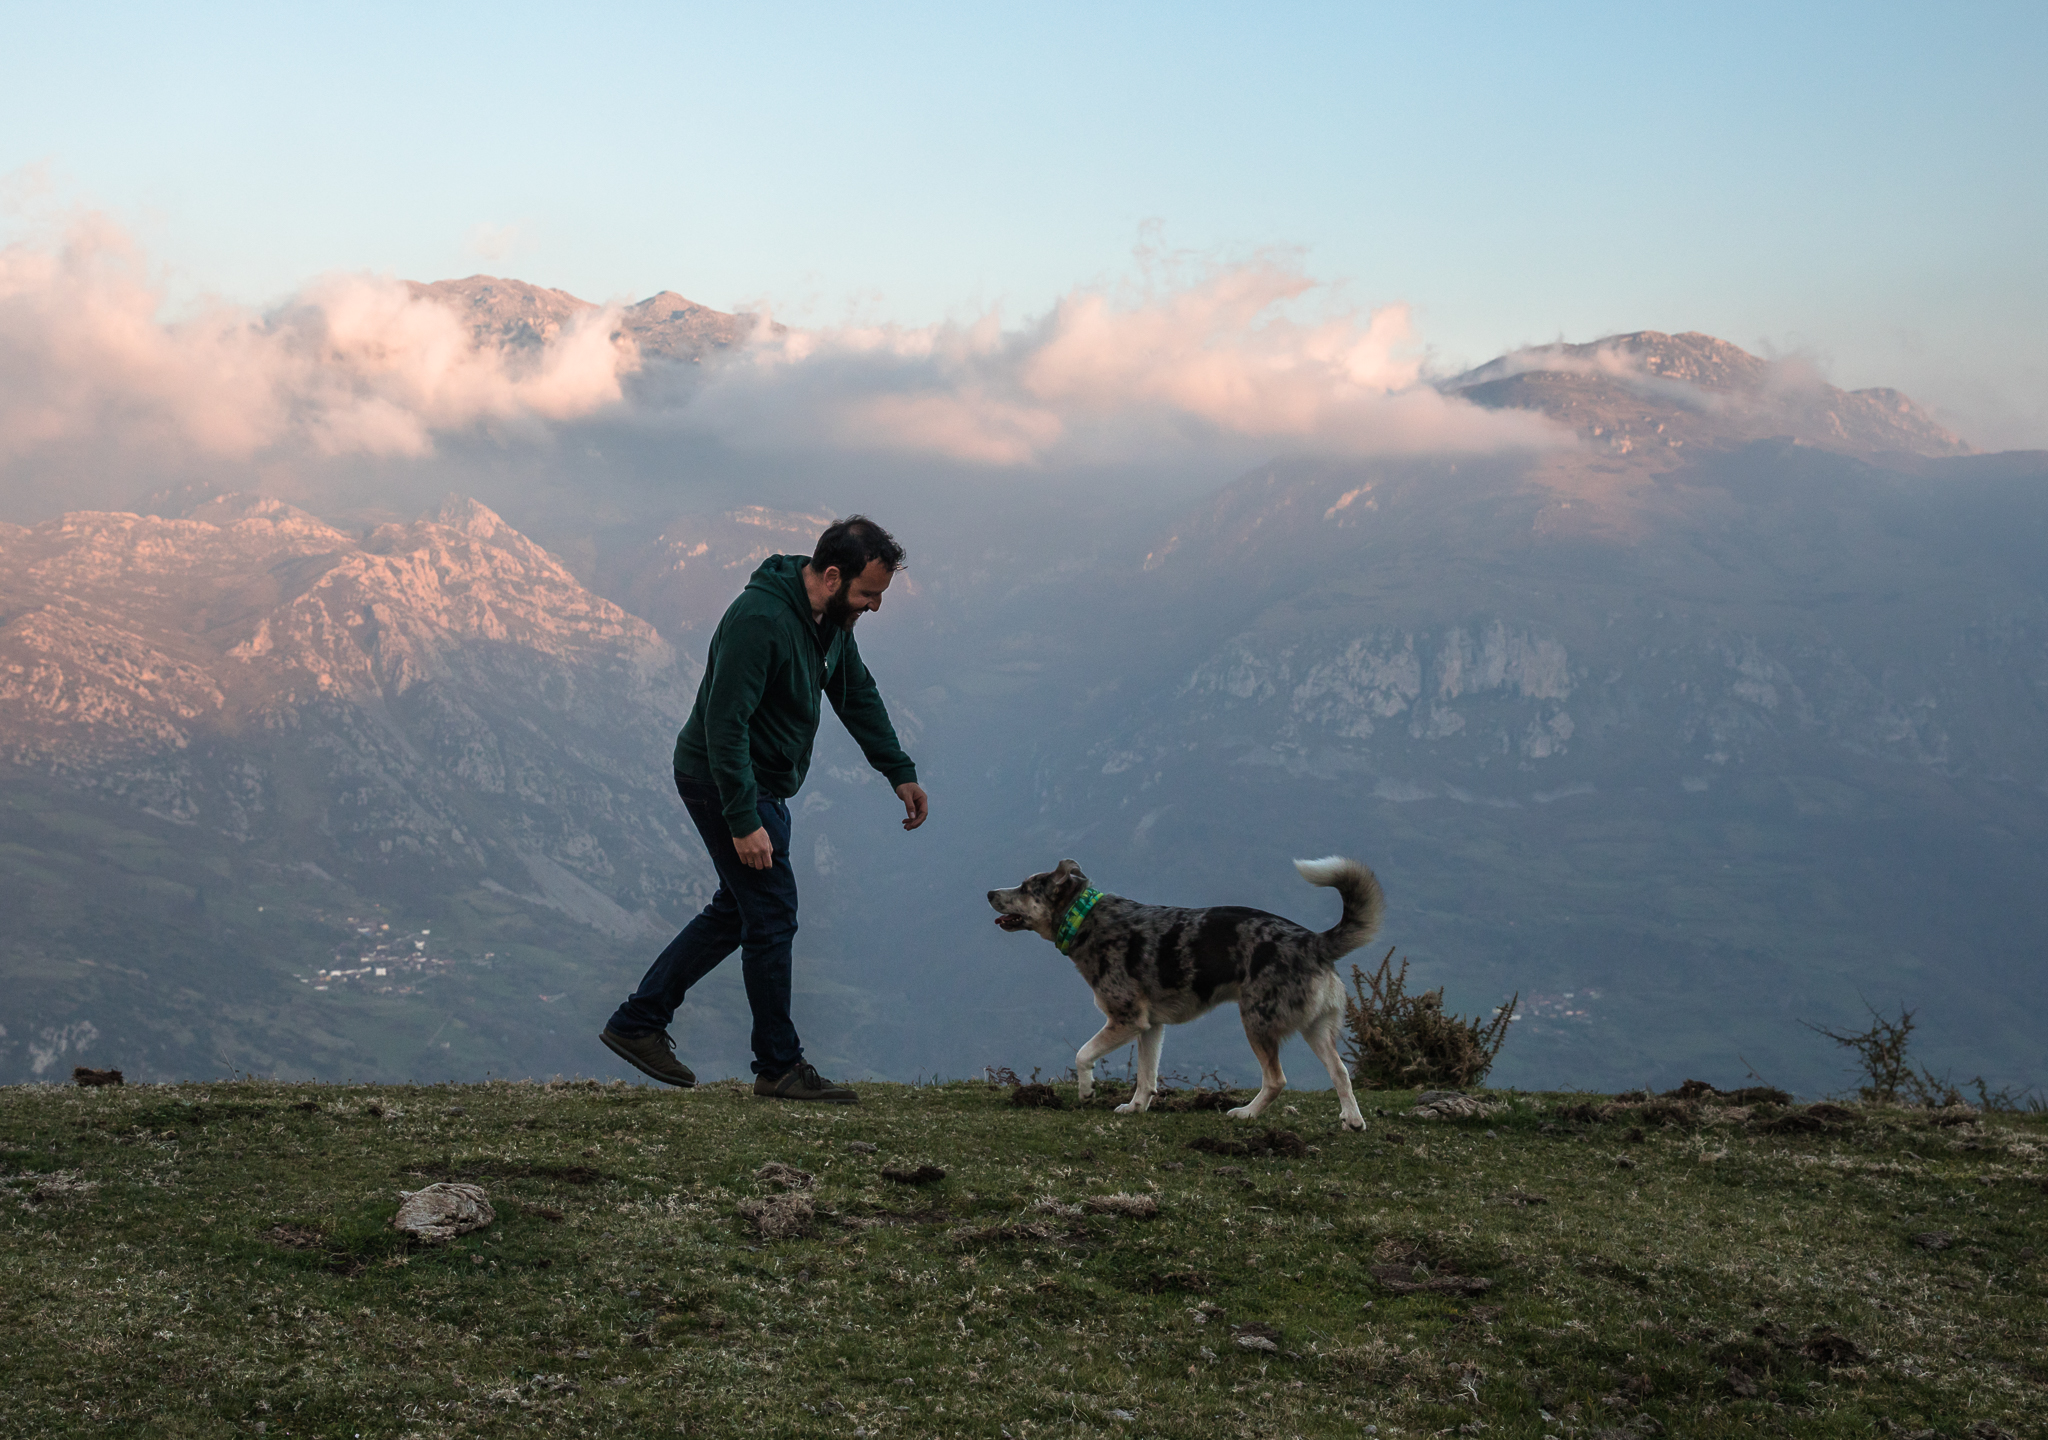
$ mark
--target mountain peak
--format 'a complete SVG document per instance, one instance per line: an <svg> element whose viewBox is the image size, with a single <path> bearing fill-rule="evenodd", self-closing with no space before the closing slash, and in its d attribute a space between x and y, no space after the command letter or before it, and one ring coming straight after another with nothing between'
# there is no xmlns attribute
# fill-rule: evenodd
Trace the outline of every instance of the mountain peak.
<svg viewBox="0 0 2048 1440"><path fill-rule="evenodd" d="M435 523L452 528L477 539L491 539L511 529L497 513L473 498L452 493L432 517Z"/></svg>
<svg viewBox="0 0 2048 1440"><path fill-rule="evenodd" d="M1886 388L1846 392L1826 383L1803 364L1762 359L1725 340L1700 332L1670 334L1649 330L1609 336L1584 344L1561 344L1517 350L1447 381L1443 388L1486 407L1532 409L1572 426L1582 437L1622 455L1675 457L1681 449L1723 449L1775 437L1862 457L1901 453L1938 456L1972 453L1973 448L1902 393Z"/></svg>
<svg viewBox="0 0 2048 1440"><path fill-rule="evenodd" d="M579 319L599 313L603 307L565 291L537 286L520 280L479 274L427 283L407 282L411 293L454 311L469 327L473 341L480 347L521 350L545 347ZM666 290L619 311L616 333L632 338L642 356L693 363L712 353L743 344L759 322L756 316L725 313Z"/></svg>

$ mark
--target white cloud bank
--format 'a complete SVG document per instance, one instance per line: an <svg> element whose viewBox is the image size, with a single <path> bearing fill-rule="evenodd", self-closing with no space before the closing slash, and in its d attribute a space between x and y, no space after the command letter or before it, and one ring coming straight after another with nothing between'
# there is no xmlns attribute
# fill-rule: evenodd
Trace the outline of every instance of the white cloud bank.
<svg viewBox="0 0 2048 1440"><path fill-rule="evenodd" d="M111 222L86 216L53 237L0 248L0 466L15 477L65 456L251 461L341 456L414 457L431 454L436 439L486 425L539 427L616 413L715 438L739 450L878 451L991 467L1166 458L1176 447L1230 445L1367 454L1488 451L1557 444L1562 433L1533 415L1486 411L1426 384L1403 306L1301 321L1288 312L1318 287L1294 265L1274 259L1215 269L1191 283L1125 300L1078 288L1036 322L1006 330L995 313L968 324L756 330L754 342L703 367L644 363L610 307L580 314L544 345L511 351L477 344L460 315L394 280L352 275L325 277L267 314L217 303L166 321L164 290L135 242Z"/></svg>
<svg viewBox="0 0 2048 1440"><path fill-rule="evenodd" d="M49 244L15 243L0 249L0 464L74 444L243 460L271 452L416 456L431 452L434 433L465 429L485 420L567 420L621 401L621 378L639 363L631 348L611 340L616 311L592 310L535 355L479 348L457 315L394 281L352 275L323 278L268 315L215 303L177 322L160 319L165 296L132 238L102 219L87 216Z"/></svg>
<svg viewBox="0 0 2048 1440"><path fill-rule="evenodd" d="M1557 444L1562 432L1530 414L1492 412L1438 392L1424 380L1405 306L1302 322L1288 317L1287 307L1319 287L1291 264L1264 260L1215 270L1191 284L1119 304L1100 290L1075 290L1035 324L1007 332L993 313L971 324L790 331L756 340L740 363L721 369L691 401L690 418L742 446L786 443L794 436L818 445L927 454L986 465L1009 466L1064 460L1099 462L1155 456L1161 447L1229 441L1350 454L1490 451Z"/></svg>

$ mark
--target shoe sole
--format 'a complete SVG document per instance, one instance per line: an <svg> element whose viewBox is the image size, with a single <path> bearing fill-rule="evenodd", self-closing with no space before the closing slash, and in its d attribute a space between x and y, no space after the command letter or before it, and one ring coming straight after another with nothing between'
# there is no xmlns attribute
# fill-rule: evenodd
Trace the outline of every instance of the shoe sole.
<svg viewBox="0 0 2048 1440"><path fill-rule="evenodd" d="M858 1104L858 1096L852 1094L841 1097L820 1095L763 1093L756 1090L754 1097L782 1101L794 1101L814 1103L847 1104Z"/></svg>
<svg viewBox="0 0 2048 1440"><path fill-rule="evenodd" d="M675 1088L695 1088L697 1082L693 1078L686 1081L674 1079L663 1075L650 1068L639 1059L605 1034L601 1032L599 1037L602 1043L617 1056L641 1072L660 1082Z"/></svg>

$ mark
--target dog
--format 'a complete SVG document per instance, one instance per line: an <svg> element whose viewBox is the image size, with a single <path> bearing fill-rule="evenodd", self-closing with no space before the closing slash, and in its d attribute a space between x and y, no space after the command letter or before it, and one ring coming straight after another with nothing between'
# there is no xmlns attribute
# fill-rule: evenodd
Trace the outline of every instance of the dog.
<svg viewBox="0 0 2048 1440"><path fill-rule="evenodd" d="M1259 1117L1286 1085L1278 1054L1285 1039L1299 1032L1329 1072L1345 1128L1360 1132L1366 1127L1336 1043L1346 996L1334 964L1374 936L1384 912L1383 892L1371 869L1357 861L1334 856L1295 864L1306 881L1340 892L1344 911L1336 926L1320 934L1274 914L1243 907L1178 908L1149 905L1094 890L1074 859L1062 859L1054 870L1033 875L1013 889L987 891L999 928L1033 931L1057 944L1089 984L1107 1023L1076 1053L1080 1098L1092 1094L1095 1061L1135 1039L1138 1045L1138 1078L1133 1096L1116 1113L1143 1113L1155 1096L1164 1026L1191 1021L1229 1000L1238 1002L1247 1037L1261 1067L1262 1087L1252 1102L1226 1112L1235 1119Z"/></svg>

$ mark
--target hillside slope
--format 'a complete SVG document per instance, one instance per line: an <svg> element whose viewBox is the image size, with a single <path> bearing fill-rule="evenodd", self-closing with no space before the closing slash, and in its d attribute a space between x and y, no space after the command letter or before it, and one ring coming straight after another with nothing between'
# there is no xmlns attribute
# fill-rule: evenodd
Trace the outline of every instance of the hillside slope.
<svg viewBox="0 0 2048 1440"><path fill-rule="evenodd" d="M686 845L659 755L687 712L696 673L647 625L585 590L549 555L475 502L452 501L433 517L354 536L277 503L227 497L175 519L89 512L0 536L0 729L9 776L2 855L17 920L0 942L15 996L0 1043L0 1074L26 1079L97 1045L127 1056L143 1075L258 1067L283 1071L460 1073L509 1049L539 1066L557 1057L533 1040L584 955L642 948L707 893L708 867L693 839ZM404 966L377 952L389 927L406 936Z"/></svg>
<svg viewBox="0 0 2048 1440"><path fill-rule="evenodd" d="M858 1108L786 1106L722 1082L688 1094L590 1083L434 1087L211 1086L0 1089L0 1189L14 1218L0 1238L0 1431L56 1437L141 1427L160 1435L701 1434L1031 1436L1674 1435L1927 1433L2004 1440L2048 1426L2048 1283L2040 1118L1732 1103L1732 1099L1493 1094L1494 1113L1458 1122L1412 1118L1412 1093L1369 1094L1367 1135L1338 1132L1328 1096L1293 1096L1252 1126L1203 1110L1116 1117L1107 1094L1083 1109L1018 1108L1004 1085L868 1086ZM482 1186L496 1219L444 1246L413 1243L389 1228L401 1194L442 1180Z"/></svg>

